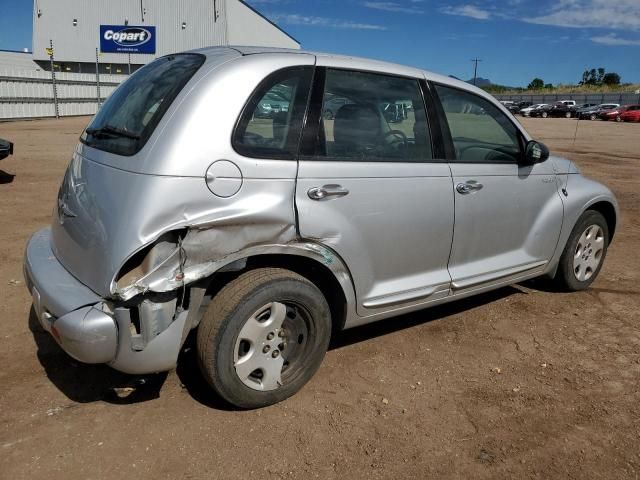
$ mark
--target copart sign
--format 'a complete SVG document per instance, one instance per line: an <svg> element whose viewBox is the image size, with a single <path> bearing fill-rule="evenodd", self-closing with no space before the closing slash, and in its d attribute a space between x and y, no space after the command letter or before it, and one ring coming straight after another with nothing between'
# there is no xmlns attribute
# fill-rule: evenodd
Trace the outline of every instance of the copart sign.
<svg viewBox="0 0 640 480"><path fill-rule="evenodd" d="M152 54L156 53L156 26L151 26L100 25L100 49L102 53L137 53Z"/></svg>

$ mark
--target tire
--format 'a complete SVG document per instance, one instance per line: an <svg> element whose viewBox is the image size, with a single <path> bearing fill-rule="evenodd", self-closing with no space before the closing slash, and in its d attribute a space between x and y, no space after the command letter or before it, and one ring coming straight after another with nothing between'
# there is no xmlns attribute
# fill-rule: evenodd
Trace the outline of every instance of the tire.
<svg viewBox="0 0 640 480"><path fill-rule="evenodd" d="M591 114L589 117L589 119L593 121L597 119L597 115L595 114Z"/></svg>
<svg viewBox="0 0 640 480"><path fill-rule="evenodd" d="M604 262L608 248L609 235L607 222L602 214L593 210L588 210L579 218L570 235L561 257L555 277L555 281L561 289L569 291L577 291L587 289L598 275ZM591 238L585 237L590 228ZM585 254L589 259L584 260Z"/></svg>
<svg viewBox="0 0 640 480"><path fill-rule="evenodd" d="M260 268L244 273L226 285L213 299L204 315L197 332L197 350L200 369L204 377L217 394L232 405L245 409L258 408L277 403L291 396L301 389L317 371L327 350L331 333L331 314L326 300L320 290L304 277L287 270L276 268Z"/></svg>
<svg viewBox="0 0 640 480"><path fill-rule="evenodd" d="M621 118L618 114L615 118L615 121L619 123L623 120Z"/></svg>
<svg viewBox="0 0 640 480"><path fill-rule="evenodd" d="M548 113L546 112L542 112L541 115L542 118L546 118L548 117Z"/></svg>
<svg viewBox="0 0 640 480"><path fill-rule="evenodd" d="M565 118L571 118L572 116L571 112L566 112L565 114Z"/></svg>

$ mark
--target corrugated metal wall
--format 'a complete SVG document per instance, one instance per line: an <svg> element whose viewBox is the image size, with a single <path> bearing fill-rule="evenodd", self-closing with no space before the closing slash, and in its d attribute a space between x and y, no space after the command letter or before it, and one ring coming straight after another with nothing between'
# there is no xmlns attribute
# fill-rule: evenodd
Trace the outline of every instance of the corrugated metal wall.
<svg viewBox="0 0 640 480"><path fill-rule="evenodd" d="M52 79L49 72L0 69L0 120L24 118L55 116L55 110ZM63 73L56 73L56 85L58 101L58 112L60 116L81 115L93 115L98 109L98 89L95 75L89 74ZM100 77L100 93L102 103L126 77L121 75L102 75Z"/></svg>

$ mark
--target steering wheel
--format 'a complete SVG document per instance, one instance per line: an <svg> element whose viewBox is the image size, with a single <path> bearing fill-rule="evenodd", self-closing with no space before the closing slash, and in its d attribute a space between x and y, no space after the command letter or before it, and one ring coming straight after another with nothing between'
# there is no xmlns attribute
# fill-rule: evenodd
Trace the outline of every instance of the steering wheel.
<svg viewBox="0 0 640 480"><path fill-rule="evenodd" d="M390 136L395 136L395 138L391 141L390 145L394 145L393 144L402 142L406 148L408 145L408 141L407 137L402 131L398 130L390 130L383 134L383 138L385 139Z"/></svg>

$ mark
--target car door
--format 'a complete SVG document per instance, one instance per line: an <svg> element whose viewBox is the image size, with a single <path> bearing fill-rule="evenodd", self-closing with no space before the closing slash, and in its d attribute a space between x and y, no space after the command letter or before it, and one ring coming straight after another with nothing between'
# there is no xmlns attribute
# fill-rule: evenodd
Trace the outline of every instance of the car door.
<svg viewBox="0 0 640 480"><path fill-rule="evenodd" d="M350 270L358 300L357 311L363 316L394 308L422 303L446 297L450 291L450 278L447 267L453 231L453 194L449 167L438 150L434 153L419 79L344 69L318 67L299 162L296 199L300 236L324 244L342 258ZM397 101L408 105L405 118L389 122L383 115L383 106ZM342 107L331 116L323 114L322 108L332 96L346 99Z"/></svg>
<svg viewBox="0 0 640 480"><path fill-rule="evenodd" d="M555 251L562 223L563 208L552 160L525 166L521 162L525 138L509 117L489 100L467 91L441 85L434 85L456 154L451 164L455 197L455 227L449 266L454 294L542 272Z"/></svg>

